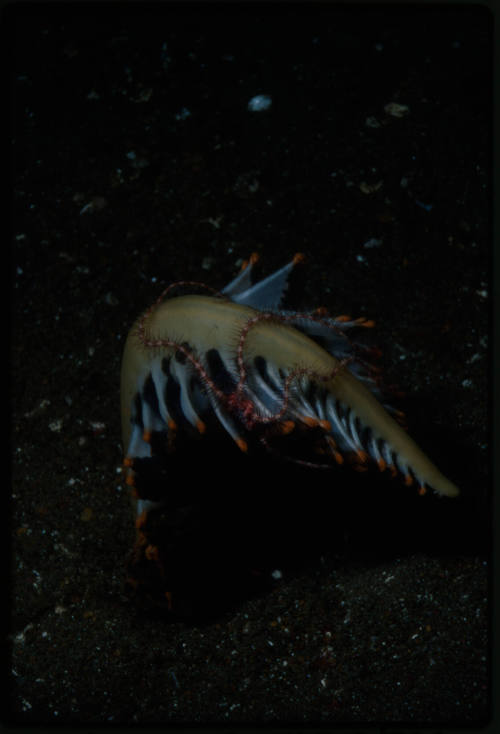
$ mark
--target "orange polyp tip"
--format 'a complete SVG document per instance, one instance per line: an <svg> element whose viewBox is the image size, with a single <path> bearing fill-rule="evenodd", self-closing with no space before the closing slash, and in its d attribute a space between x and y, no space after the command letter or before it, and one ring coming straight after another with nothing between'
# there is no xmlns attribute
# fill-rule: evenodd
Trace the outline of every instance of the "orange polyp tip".
<svg viewBox="0 0 500 734"><path fill-rule="evenodd" d="M146 535L141 531L143 530L138 529L136 540L133 548L139 550L146 545L148 541L147 540Z"/></svg>
<svg viewBox="0 0 500 734"><path fill-rule="evenodd" d="M413 478L410 474L406 474L408 475L405 475L404 481L407 486L411 486L413 483Z"/></svg>
<svg viewBox="0 0 500 734"><path fill-rule="evenodd" d="M139 584L138 580L131 577L127 577L125 584L129 586L135 591L136 591L139 585Z"/></svg>
<svg viewBox="0 0 500 734"><path fill-rule="evenodd" d="M287 435L293 431L295 427L295 423L291 420L287 420L279 424L279 427L280 431L283 435Z"/></svg>
<svg viewBox="0 0 500 734"><path fill-rule="evenodd" d="M347 322L352 320L351 316L347 315L343 314L345 315L340 315L335 317L334 320L340 322Z"/></svg>
<svg viewBox="0 0 500 734"><path fill-rule="evenodd" d="M427 492L427 488L425 485L421 485L418 490L418 494L421 496L424 496Z"/></svg>
<svg viewBox="0 0 500 734"><path fill-rule="evenodd" d="M316 308L314 312L314 314L321 317L322 316L328 316L328 310L325 306L321 306L317 308Z"/></svg>
<svg viewBox="0 0 500 734"><path fill-rule="evenodd" d="M240 438L236 438L236 443L241 451L245 453L248 451L248 446L247 442L244 439Z"/></svg>
<svg viewBox="0 0 500 734"><path fill-rule="evenodd" d="M395 465L391 464L390 466L389 464L389 470L392 476L392 477L396 477L396 476L398 473L398 471Z"/></svg>
<svg viewBox="0 0 500 734"><path fill-rule="evenodd" d="M152 561L157 561L159 558L159 554L158 547L151 544L146 547L145 552L145 556L147 560Z"/></svg>
<svg viewBox="0 0 500 734"><path fill-rule="evenodd" d="M344 461L342 454L337 450L337 446L333 438L328 434L325 438L331 454L334 456L335 460L338 464L342 464Z"/></svg>
<svg viewBox="0 0 500 734"><path fill-rule="evenodd" d="M334 458L338 465L339 464L340 465L344 463L344 459L343 457L338 451L334 450L333 453Z"/></svg>
<svg viewBox="0 0 500 734"><path fill-rule="evenodd" d="M136 529L139 530L146 524L147 515L147 511L145 509L141 514L136 517L135 524Z"/></svg>
<svg viewBox="0 0 500 734"><path fill-rule="evenodd" d="M307 416L301 416L301 421L309 428L316 428L321 422L320 420L313 416L309 416L305 415Z"/></svg>
<svg viewBox="0 0 500 734"><path fill-rule="evenodd" d="M377 462L379 470L384 472L387 467L386 461L382 458L380 458Z"/></svg>
<svg viewBox="0 0 500 734"><path fill-rule="evenodd" d="M145 442L148 443L151 441L152 433L150 430L144 430L143 435L142 437Z"/></svg>
<svg viewBox="0 0 500 734"><path fill-rule="evenodd" d="M306 258L304 254L299 252L294 255L292 261L294 265L297 265L305 262Z"/></svg>
<svg viewBox="0 0 500 734"><path fill-rule="evenodd" d="M369 458L368 454L365 451L359 450L356 452L359 460L363 464L367 463L367 462Z"/></svg>
<svg viewBox="0 0 500 734"><path fill-rule="evenodd" d="M370 319L371 320L364 320L362 324L361 325L367 328L371 328L374 327L376 322L375 321Z"/></svg>
<svg viewBox="0 0 500 734"><path fill-rule="evenodd" d="M331 430L331 424L328 420L324 419L318 420L318 424L325 432L329 433Z"/></svg>
<svg viewBox="0 0 500 734"><path fill-rule="evenodd" d="M134 461L132 457L128 456L126 456L123 461L123 466L127 468L131 468L133 465Z"/></svg>
<svg viewBox="0 0 500 734"><path fill-rule="evenodd" d="M244 271L250 265L255 265L258 261L260 258L259 253L253 252L248 259L249 260L244 260L241 266L241 271Z"/></svg>
<svg viewBox="0 0 500 734"><path fill-rule="evenodd" d="M200 434L204 434L206 431L206 425L201 419L196 422L196 427L198 431Z"/></svg>
<svg viewBox="0 0 500 734"><path fill-rule="evenodd" d="M170 418L168 421L168 429L171 431L175 432L177 429L177 425L174 420Z"/></svg>

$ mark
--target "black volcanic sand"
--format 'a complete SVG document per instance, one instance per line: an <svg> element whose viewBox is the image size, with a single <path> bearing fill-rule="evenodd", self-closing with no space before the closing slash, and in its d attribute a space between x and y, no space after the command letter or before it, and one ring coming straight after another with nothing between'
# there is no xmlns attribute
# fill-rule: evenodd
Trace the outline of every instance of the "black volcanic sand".
<svg viewBox="0 0 500 734"><path fill-rule="evenodd" d="M13 7L4 16L3 39L12 92L13 185L12 274L12 611L9 721L20 723L251 723L462 724L479 728L489 717L488 636L489 557L488 350L490 130L490 17L480 10L338 10L325 6L233 6L93 9ZM423 496L385 474L311 470L272 458L240 454L230 441L213 436L184 445L172 459L168 480L175 502L164 532L172 533L171 568L176 579L175 614L125 595L126 564L134 538L133 513L120 465L119 368L124 339L133 320L172 281L191 279L222 288L252 251L259 252L265 275L301 251L308 257L289 294L299 308L329 307L330 312L377 319L366 338L382 348L381 366L388 382L401 386L410 432L463 492L459 500ZM270 96L268 110L250 111L247 104L257 93Z"/></svg>

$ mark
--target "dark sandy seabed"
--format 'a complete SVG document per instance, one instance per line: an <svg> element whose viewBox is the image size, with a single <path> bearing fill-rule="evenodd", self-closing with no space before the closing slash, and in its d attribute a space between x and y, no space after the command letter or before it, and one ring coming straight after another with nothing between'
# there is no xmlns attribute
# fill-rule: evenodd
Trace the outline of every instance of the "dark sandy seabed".
<svg viewBox="0 0 500 734"><path fill-rule="evenodd" d="M491 18L484 10L380 9L268 5L264 6L142 6L138 9L13 7L3 16L3 47L12 96L13 185L12 256L12 382L11 612L8 723L121 724L131 723L288 724L302 730L321 724L461 726L478 729L490 720L489 634L490 482L488 399L490 262L490 84ZM308 257L288 296L299 308L327 307L332 311L377 319L367 337L383 349L381 364L388 382L400 385L411 434L463 492L457 501L424 496L383 474L308 470L267 457L242 456L230 441L205 439L185 445L172 460L168 481L184 512L173 513L172 567L179 578L174 616L130 599L124 593L125 566L134 538L132 507L120 467L119 367L124 340L132 321L170 282L193 278L221 288L251 252L259 252L265 275L301 251ZM270 98L268 110L250 111L248 103L259 93Z"/></svg>

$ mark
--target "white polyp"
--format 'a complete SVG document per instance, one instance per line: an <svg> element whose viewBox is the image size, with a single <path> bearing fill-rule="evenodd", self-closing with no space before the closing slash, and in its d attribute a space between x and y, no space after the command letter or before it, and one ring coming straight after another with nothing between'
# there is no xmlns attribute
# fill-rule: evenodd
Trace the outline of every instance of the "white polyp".
<svg viewBox="0 0 500 734"><path fill-rule="evenodd" d="M378 448L375 437L373 436L372 436L369 443L369 452L374 459L378 462L383 459Z"/></svg>
<svg viewBox="0 0 500 734"><path fill-rule="evenodd" d="M165 424L158 417L154 412L149 404L143 398L142 403L142 416L143 420L144 430L149 432L156 431L161 431L165 429Z"/></svg>
<svg viewBox="0 0 500 734"><path fill-rule="evenodd" d="M393 460L392 452L389 446L385 441L382 449L383 457L388 465L393 465L394 461Z"/></svg>
<svg viewBox="0 0 500 734"><path fill-rule="evenodd" d="M355 423L355 418L356 418L355 414L351 411L349 418L349 425L351 433L356 444L358 449L363 449L362 443L359 436Z"/></svg>
<svg viewBox="0 0 500 734"><path fill-rule="evenodd" d="M136 507L137 516L141 516L145 511L146 513L153 509L157 509L162 507L166 502L155 501L144 499L138 499Z"/></svg>
<svg viewBox="0 0 500 734"><path fill-rule="evenodd" d="M201 419L196 412L190 400L190 391L189 387L190 377L189 371L185 367L185 366L174 363L171 366L171 374L178 380L180 387L180 401L182 411L185 417L193 427L197 426Z"/></svg>
<svg viewBox="0 0 500 734"><path fill-rule="evenodd" d="M138 424L134 423L132 429L128 448L127 452L127 456L138 458L146 458L151 456L151 448L149 444L143 440L143 429Z"/></svg>
<svg viewBox="0 0 500 734"><path fill-rule="evenodd" d="M234 424L230 417L220 408L217 402L217 398L213 396L209 393L210 402L215 413L222 425L237 444L241 441L241 437L238 433Z"/></svg>
<svg viewBox="0 0 500 734"><path fill-rule="evenodd" d="M170 416L165 401L165 392L167 381L166 376L161 367L161 361L155 361L152 365L151 370L151 374L158 400L159 411L162 419L167 426L170 419Z"/></svg>
<svg viewBox="0 0 500 734"><path fill-rule="evenodd" d="M334 400L331 395L328 395L327 400L326 409L327 417L332 427L332 436L340 442L344 443L344 444L348 450L356 451L357 449L353 441L347 432L335 409Z"/></svg>

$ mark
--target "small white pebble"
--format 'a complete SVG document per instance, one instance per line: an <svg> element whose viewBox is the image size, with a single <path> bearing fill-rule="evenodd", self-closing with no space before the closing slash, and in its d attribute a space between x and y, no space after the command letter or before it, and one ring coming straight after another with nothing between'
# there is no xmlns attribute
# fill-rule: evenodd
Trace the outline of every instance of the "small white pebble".
<svg viewBox="0 0 500 734"><path fill-rule="evenodd" d="M388 114L394 117L401 118L409 113L409 106L405 105L394 102L390 102L384 106L384 111Z"/></svg>
<svg viewBox="0 0 500 734"><path fill-rule="evenodd" d="M248 110L250 111L257 112L264 111L270 108L272 104L272 98L268 95L261 94L253 97L249 100L248 105Z"/></svg>
<svg viewBox="0 0 500 734"><path fill-rule="evenodd" d="M372 238L365 242L363 246L368 249L382 245L383 241L384 240L376 238Z"/></svg>
<svg viewBox="0 0 500 734"><path fill-rule="evenodd" d="M365 120L365 126L368 127L376 129L376 128L380 128L380 124L376 117L372 116L368 116Z"/></svg>
<svg viewBox="0 0 500 734"><path fill-rule="evenodd" d="M185 107L183 107L179 112L175 114L175 118L177 121L181 121L186 120L189 116L190 118L191 112Z"/></svg>

